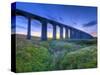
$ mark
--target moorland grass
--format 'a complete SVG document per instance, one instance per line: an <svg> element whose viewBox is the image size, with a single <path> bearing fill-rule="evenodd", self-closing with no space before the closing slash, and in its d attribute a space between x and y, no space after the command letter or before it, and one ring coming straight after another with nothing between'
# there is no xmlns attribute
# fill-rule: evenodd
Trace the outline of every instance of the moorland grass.
<svg viewBox="0 0 100 75"><path fill-rule="evenodd" d="M54 40L44 41L38 40L38 39L33 37L32 40L28 40L21 35L17 35L18 37L16 39L16 72L26 72L37 71L41 71L58 70L75 69L93 68L95 68L97 67L97 44L96 40L76 40L78 41L72 40L74 41L70 40Z"/></svg>

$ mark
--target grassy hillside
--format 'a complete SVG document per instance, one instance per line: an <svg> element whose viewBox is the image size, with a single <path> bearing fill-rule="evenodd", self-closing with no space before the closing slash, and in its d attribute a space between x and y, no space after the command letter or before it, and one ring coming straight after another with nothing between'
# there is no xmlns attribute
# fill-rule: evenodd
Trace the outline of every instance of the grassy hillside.
<svg viewBox="0 0 100 75"><path fill-rule="evenodd" d="M55 70L72 69L78 69L89 68L93 68L97 67L97 49L96 40L76 40L78 41L74 40L54 40L44 41L40 41L39 38L35 37L32 37L32 40L28 40L27 41L26 36L22 35L17 35L16 42L16 71L19 72L23 72L38 71L42 71Z"/></svg>

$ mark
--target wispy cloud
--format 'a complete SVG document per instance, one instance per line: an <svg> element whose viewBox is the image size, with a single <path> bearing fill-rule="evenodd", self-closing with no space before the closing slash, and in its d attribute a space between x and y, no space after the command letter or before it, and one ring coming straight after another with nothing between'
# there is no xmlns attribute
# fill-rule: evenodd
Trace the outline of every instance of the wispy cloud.
<svg viewBox="0 0 100 75"><path fill-rule="evenodd" d="M82 25L85 27L88 27L93 26L97 24L97 22L98 21L95 20L91 21Z"/></svg>
<svg viewBox="0 0 100 75"><path fill-rule="evenodd" d="M14 25L10 27L13 29L18 28L24 29L28 29L26 27L17 25L16 26Z"/></svg>
<svg viewBox="0 0 100 75"><path fill-rule="evenodd" d="M95 37L97 37L97 32L91 32L91 36L92 35Z"/></svg>
<svg viewBox="0 0 100 75"><path fill-rule="evenodd" d="M77 22L73 22L74 25L78 25L78 23Z"/></svg>
<svg viewBox="0 0 100 75"><path fill-rule="evenodd" d="M16 27L23 29L28 29L26 27L17 25Z"/></svg>
<svg viewBox="0 0 100 75"><path fill-rule="evenodd" d="M58 21L57 18L56 18L52 16L47 15L47 17L53 20Z"/></svg>
<svg viewBox="0 0 100 75"><path fill-rule="evenodd" d="M60 19L63 23L64 21L62 17L61 17L59 17L59 21Z"/></svg>

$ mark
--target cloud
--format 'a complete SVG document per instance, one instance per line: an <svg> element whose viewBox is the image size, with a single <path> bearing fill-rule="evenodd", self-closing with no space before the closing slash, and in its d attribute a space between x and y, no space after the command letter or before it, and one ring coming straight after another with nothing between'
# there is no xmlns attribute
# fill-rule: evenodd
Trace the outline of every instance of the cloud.
<svg viewBox="0 0 100 75"><path fill-rule="evenodd" d="M23 26L17 26L19 25L15 26L22 29L27 29L27 28Z"/></svg>
<svg viewBox="0 0 100 75"><path fill-rule="evenodd" d="M24 29L28 29L26 27L17 25L16 26L14 25L10 27L13 29L18 28Z"/></svg>
<svg viewBox="0 0 100 75"><path fill-rule="evenodd" d="M64 21L62 17L61 17L59 17L59 21L60 19L63 23Z"/></svg>
<svg viewBox="0 0 100 75"><path fill-rule="evenodd" d="M75 25L78 25L78 23L76 22L71 22Z"/></svg>
<svg viewBox="0 0 100 75"><path fill-rule="evenodd" d="M97 24L97 22L98 21L95 20L91 21L82 25L85 27L88 27L93 26Z"/></svg>
<svg viewBox="0 0 100 75"><path fill-rule="evenodd" d="M48 18L53 20L58 21L58 19L52 16L46 15Z"/></svg>
<svg viewBox="0 0 100 75"><path fill-rule="evenodd" d="M91 32L91 36L92 35L95 37L97 37L97 32Z"/></svg>

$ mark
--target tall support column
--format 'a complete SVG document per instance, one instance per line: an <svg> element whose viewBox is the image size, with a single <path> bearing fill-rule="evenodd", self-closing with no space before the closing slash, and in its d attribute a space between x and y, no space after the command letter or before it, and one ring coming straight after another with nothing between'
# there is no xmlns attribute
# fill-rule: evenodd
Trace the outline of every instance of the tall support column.
<svg viewBox="0 0 100 75"><path fill-rule="evenodd" d="M81 39L82 38L81 33L81 31L78 31L78 38Z"/></svg>
<svg viewBox="0 0 100 75"><path fill-rule="evenodd" d="M74 33L73 29L70 29L70 39L73 39L73 35Z"/></svg>
<svg viewBox="0 0 100 75"><path fill-rule="evenodd" d="M70 39L72 39L72 30L70 28Z"/></svg>
<svg viewBox="0 0 100 75"><path fill-rule="evenodd" d="M73 39L77 39L77 33L76 29L73 29Z"/></svg>
<svg viewBox="0 0 100 75"><path fill-rule="evenodd" d="M80 39L83 39L83 33L80 31L79 33Z"/></svg>
<svg viewBox="0 0 100 75"><path fill-rule="evenodd" d="M66 26L65 31L65 39L68 39L68 28Z"/></svg>
<svg viewBox="0 0 100 75"><path fill-rule="evenodd" d="M53 38L55 41L56 37L56 26L57 25L53 24Z"/></svg>
<svg viewBox="0 0 100 75"><path fill-rule="evenodd" d="M60 39L63 39L63 26L60 26Z"/></svg>
<svg viewBox="0 0 100 75"><path fill-rule="evenodd" d="M82 31L81 33L81 39L85 39L86 37L84 33Z"/></svg>
<svg viewBox="0 0 100 75"><path fill-rule="evenodd" d="M40 22L42 23L42 27L41 36L41 40L47 40L47 22L45 21Z"/></svg>
<svg viewBox="0 0 100 75"><path fill-rule="evenodd" d="M79 39L78 35L79 36L78 30L75 30L75 34L74 32L75 35L75 39Z"/></svg>
<svg viewBox="0 0 100 75"><path fill-rule="evenodd" d="M31 39L31 18L28 18L28 25L27 29L28 27L27 35L27 39Z"/></svg>

